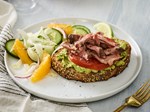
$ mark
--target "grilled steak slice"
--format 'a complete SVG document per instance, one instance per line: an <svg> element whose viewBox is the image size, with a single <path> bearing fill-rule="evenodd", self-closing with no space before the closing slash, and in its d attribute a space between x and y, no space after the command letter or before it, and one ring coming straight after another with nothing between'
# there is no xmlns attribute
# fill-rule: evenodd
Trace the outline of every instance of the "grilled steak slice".
<svg viewBox="0 0 150 112"><path fill-rule="evenodd" d="M65 42L61 45L65 48L70 51L69 54L72 54L77 55L82 58L86 60L86 61L91 59L89 58L94 58L101 63L106 64L112 65L113 63L121 58L119 50L120 49L119 44L112 39L105 37L102 32L99 32L95 33L91 33L81 37L81 36L75 34L71 34L68 38L68 41Z"/></svg>

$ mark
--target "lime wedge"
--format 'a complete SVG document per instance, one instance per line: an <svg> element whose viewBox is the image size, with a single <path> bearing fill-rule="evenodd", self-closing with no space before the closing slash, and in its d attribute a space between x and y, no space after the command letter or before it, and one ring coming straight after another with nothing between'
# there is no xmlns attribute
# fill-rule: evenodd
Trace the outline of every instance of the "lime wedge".
<svg viewBox="0 0 150 112"><path fill-rule="evenodd" d="M108 24L101 22L102 23L98 23L94 25L94 29L96 30L104 33L104 37L105 36L109 38L112 38L113 36L113 32L111 28Z"/></svg>

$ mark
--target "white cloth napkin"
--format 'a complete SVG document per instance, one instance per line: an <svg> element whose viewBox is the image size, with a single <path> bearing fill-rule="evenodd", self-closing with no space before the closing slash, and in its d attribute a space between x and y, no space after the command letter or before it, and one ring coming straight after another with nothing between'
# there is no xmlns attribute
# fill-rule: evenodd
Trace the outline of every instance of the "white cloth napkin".
<svg viewBox="0 0 150 112"><path fill-rule="evenodd" d="M54 102L36 97L25 91L18 86L13 81L9 76L9 74L8 74L3 61L4 61L4 46L6 41L14 37L11 31L11 25L12 27L15 23L17 18L17 16L16 12L12 5L10 5L10 4L0 0L0 112L91 112L91 111L84 102L84 104L70 104L64 103Z"/></svg>

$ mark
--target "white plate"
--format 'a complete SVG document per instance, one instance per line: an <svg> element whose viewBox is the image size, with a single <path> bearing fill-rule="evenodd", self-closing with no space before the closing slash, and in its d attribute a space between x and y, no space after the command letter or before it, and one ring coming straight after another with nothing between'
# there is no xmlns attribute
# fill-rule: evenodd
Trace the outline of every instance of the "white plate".
<svg viewBox="0 0 150 112"><path fill-rule="evenodd" d="M106 81L102 81L93 83L84 83L65 79L58 75L58 76L54 77L48 76L41 81L37 83L32 83L27 79L22 79L16 78L15 79L14 74L20 73L21 75L22 71L21 69L17 70L13 68L13 65L17 60L13 58L5 52L5 64L8 71L12 79L21 87L30 93L43 98L56 101L63 102L79 103L80 102L89 102L98 100L106 98L111 96L119 92L124 89L132 83L135 79L137 77L142 65L142 57L141 52L137 44L133 39L133 38L116 26L111 24L110 24L116 37L125 40L129 42L132 48L131 56L131 60L127 68L120 74L116 77L114 77ZM101 22L99 21L86 19L68 18L62 18L64 19L59 19L47 20L43 22L38 23L25 28L25 31L30 32L38 31L39 30L41 26L47 26L48 23L54 22L59 23L80 24L84 25L88 27L92 30L93 30L93 25L98 22Z"/></svg>

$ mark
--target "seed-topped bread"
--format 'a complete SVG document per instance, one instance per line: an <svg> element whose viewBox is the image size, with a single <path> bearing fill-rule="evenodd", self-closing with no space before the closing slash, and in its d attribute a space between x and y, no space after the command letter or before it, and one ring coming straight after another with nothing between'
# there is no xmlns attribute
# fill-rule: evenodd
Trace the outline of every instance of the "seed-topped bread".
<svg viewBox="0 0 150 112"><path fill-rule="evenodd" d="M128 65L130 61L131 51L131 46L126 41L115 38L106 40L108 39L106 37L98 38L99 41L95 40L93 41L93 37L98 36L104 36L100 33L96 33L96 34L89 35L89 37L81 37L77 35L71 35L66 43L62 45L63 47L55 52L52 56L52 67L58 74L67 79L71 80L75 80L85 82L93 82L107 80L112 77L116 76L122 72ZM78 57L80 57L79 60L81 59L88 61L92 63L91 59L95 59L99 62L97 63L101 63L104 65L108 65L103 68L91 67L90 65L89 67L79 63L79 64L75 61L71 59L72 54ZM100 41L100 44L94 43L93 45L93 42L98 42ZM89 47L90 44L90 49Z"/></svg>

